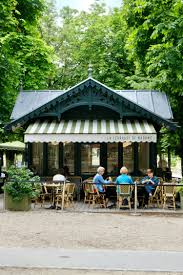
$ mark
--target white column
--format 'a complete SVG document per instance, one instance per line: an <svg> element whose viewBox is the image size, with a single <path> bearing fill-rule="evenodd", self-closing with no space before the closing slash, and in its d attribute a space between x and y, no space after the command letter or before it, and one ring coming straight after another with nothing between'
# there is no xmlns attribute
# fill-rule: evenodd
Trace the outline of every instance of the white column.
<svg viewBox="0 0 183 275"><path fill-rule="evenodd" d="M6 151L4 151L3 154L3 166L6 170L7 166L7 162L6 155Z"/></svg>

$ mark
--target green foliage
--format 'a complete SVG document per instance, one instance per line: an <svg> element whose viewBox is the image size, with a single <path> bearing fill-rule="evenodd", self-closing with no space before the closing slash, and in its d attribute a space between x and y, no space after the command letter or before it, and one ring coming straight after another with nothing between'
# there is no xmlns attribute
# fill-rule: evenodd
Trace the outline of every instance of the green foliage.
<svg viewBox="0 0 183 275"><path fill-rule="evenodd" d="M183 114L182 112L183 102L182 98L183 94L182 90L183 80L183 2L179 0L124 0L123 13L128 29L125 47L128 52L128 58L135 64L135 75L126 77L128 82L134 89L144 88L155 89L166 92L170 99L175 119L180 127L177 129L176 133L171 133L166 130L162 129L160 145L161 150L165 151L169 145L183 160Z"/></svg>
<svg viewBox="0 0 183 275"><path fill-rule="evenodd" d="M38 27L40 17L44 9L45 5L43 0L6 0L0 1L0 81L0 99L1 123L5 123L9 121L10 115L19 90L21 80L22 80L24 89L41 89L49 86L50 79L54 73L53 54L53 48L47 45L40 35ZM0 140L5 141L10 137L0 132Z"/></svg>
<svg viewBox="0 0 183 275"><path fill-rule="evenodd" d="M25 196L31 199L31 198L35 198L39 195L40 191L40 186L39 182L40 180L39 176L34 176L34 175L29 169L25 168L17 168L13 166L9 168L8 173L8 181L4 186L4 191L8 193L13 198L11 199L19 201L22 200Z"/></svg>
<svg viewBox="0 0 183 275"><path fill-rule="evenodd" d="M49 17L47 11L46 11L41 21L40 27L42 36L47 42L50 45L54 46L56 57L55 63L57 64L56 76L52 80L52 87L58 89L64 89L74 85L84 79L88 77L88 64L91 63L93 67L93 77L113 88L127 88L126 76L134 74L134 66L127 58L127 53L124 48L126 28L125 22L119 9L108 11L105 5L102 1L95 1L88 12L80 12L65 6L58 15L55 10L53 1L49 1L48 3Z"/></svg>

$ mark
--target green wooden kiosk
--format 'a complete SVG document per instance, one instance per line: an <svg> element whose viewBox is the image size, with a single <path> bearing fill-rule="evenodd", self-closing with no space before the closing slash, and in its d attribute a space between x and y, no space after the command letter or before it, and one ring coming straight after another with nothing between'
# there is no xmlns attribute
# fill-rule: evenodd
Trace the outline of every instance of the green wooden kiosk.
<svg viewBox="0 0 183 275"><path fill-rule="evenodd" d="M89 76L87 79L67 90L36 90L20 91L13 110L10 123L5 128L13 131L22 126L24 130L24 142L26 143L27 159L28 166L34 166L39 175L44 176L51 176L57 172L62 167L67 166L71 175L80 176L84 178L94 175L98 166L101 165L105 167L108 174L113 175L117 175L121 166L125 165L128 168L131 175L143 175L148 167L156 169L157 161L157 145L159 133L162 126L166 127L172 130L176 130L176 125L173 121L173 117L169 101L165 93L153 90L114 90L110 88Z"/></svg>

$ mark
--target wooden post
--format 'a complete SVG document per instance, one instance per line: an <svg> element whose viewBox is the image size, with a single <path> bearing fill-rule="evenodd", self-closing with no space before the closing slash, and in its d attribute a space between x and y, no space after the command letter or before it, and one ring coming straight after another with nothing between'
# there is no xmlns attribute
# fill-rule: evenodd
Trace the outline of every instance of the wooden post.
<svg viewBox="0 0 183 275"><path fill-rule="evenodd" d="M118 144L118 172L120 172L120 169L123 165L123 144L124 143L120 142Z"/></svg>
<svg viewBox="0 0 183 275"><path fill-rule="evenodd" d="M138 175L139 171L139 164L138 149L138 143L136 142L134 142L134 175Z"/></svg>
<svg viewBox="0 0 183 275"><path fill-rule="evenodd" d="M100 165L105 168L105 169L107 173L107 143L104 143L104 142L100 144Z"/></svg>
<svg viewBox="0 0 183 275"><path fill-rule="evenodd" d="M43 176L47 176L48 172L48 144L44 142L43 145L43 170L42 173L43 171Z"/></svg>
<svg viewBox="0 0 183 275"><path fill-rule="evenodd" d="M80 176L81 174L81 143L76 142L75 144L74 142L74 172L75 176Z"/></svg>
<svg viewBox="0 0 183 275"><path fill-rule="evenodd" d="M59 168L63 168L63 144L61 141L59 144Z"/></svg>

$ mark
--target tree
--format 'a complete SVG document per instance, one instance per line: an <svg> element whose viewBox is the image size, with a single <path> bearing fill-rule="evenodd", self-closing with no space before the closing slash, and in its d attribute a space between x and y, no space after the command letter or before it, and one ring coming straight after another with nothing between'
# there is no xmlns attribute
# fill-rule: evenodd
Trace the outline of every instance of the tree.
<svg viewBox="0 0 183 275"><path fill-rule="evenodd" d="M54 3L49 1L49 10L51 13L48 18L46 14L42 19L41 30L43 37L50 44L54 46L57 59L57 73L53 81L53 88L63 89L67 88L88 77L88 64L91 63L93 67L93 76L113 88L123 88L127 87L126 76L133 74L133 65L127 58L127 54L124 47L125 41L126 26L122 16L118 9L108 11L105 5L100 1L96 1L91 7L89 12L80 12L65 6L60 12L59 17L55 17ZM57 36L53 40L52 33L55 32ZM57 25L59 21L61 25Z"/></svg>
<svg viewBox="0 0 183 275"><path fill-rule="evenodd" d="M166 92L169 96L175 117L180 126L175 134L178 138L174 138L172 143L172 133L169 137L169 141L172 148L178 152L182 159L182 172L183 170L183 132L182 125L183 117L182 112L183 102L182 98L183 72L183 2L180 0L132 0L126 0L124 3L123 12L125 20L129 30L126 42L126 48L128 52L129 59L135 64L135 75L127 78L130 85L134 88L142 87L157 89ZM176 139L178 143L174 143Z"/></svg>
<svg viewBox="0 0 183 275"><path fill-rule="evenodd" d="M51 47L47 46L45 42L41 38L38 29L38 24L40 16L44 8L44 0L3 0L0 4L0 29L1 33L0 40L0 66L1 70L0 79L0 97L1 123L6 123L9 119L20 85L20 79L23 83L25 89L30 89L44 88L49 86L49 80L54 72L54 67L52 63L52 55L53 51ZM6 139L8 136L0 134L1 139Z"/></svg>

